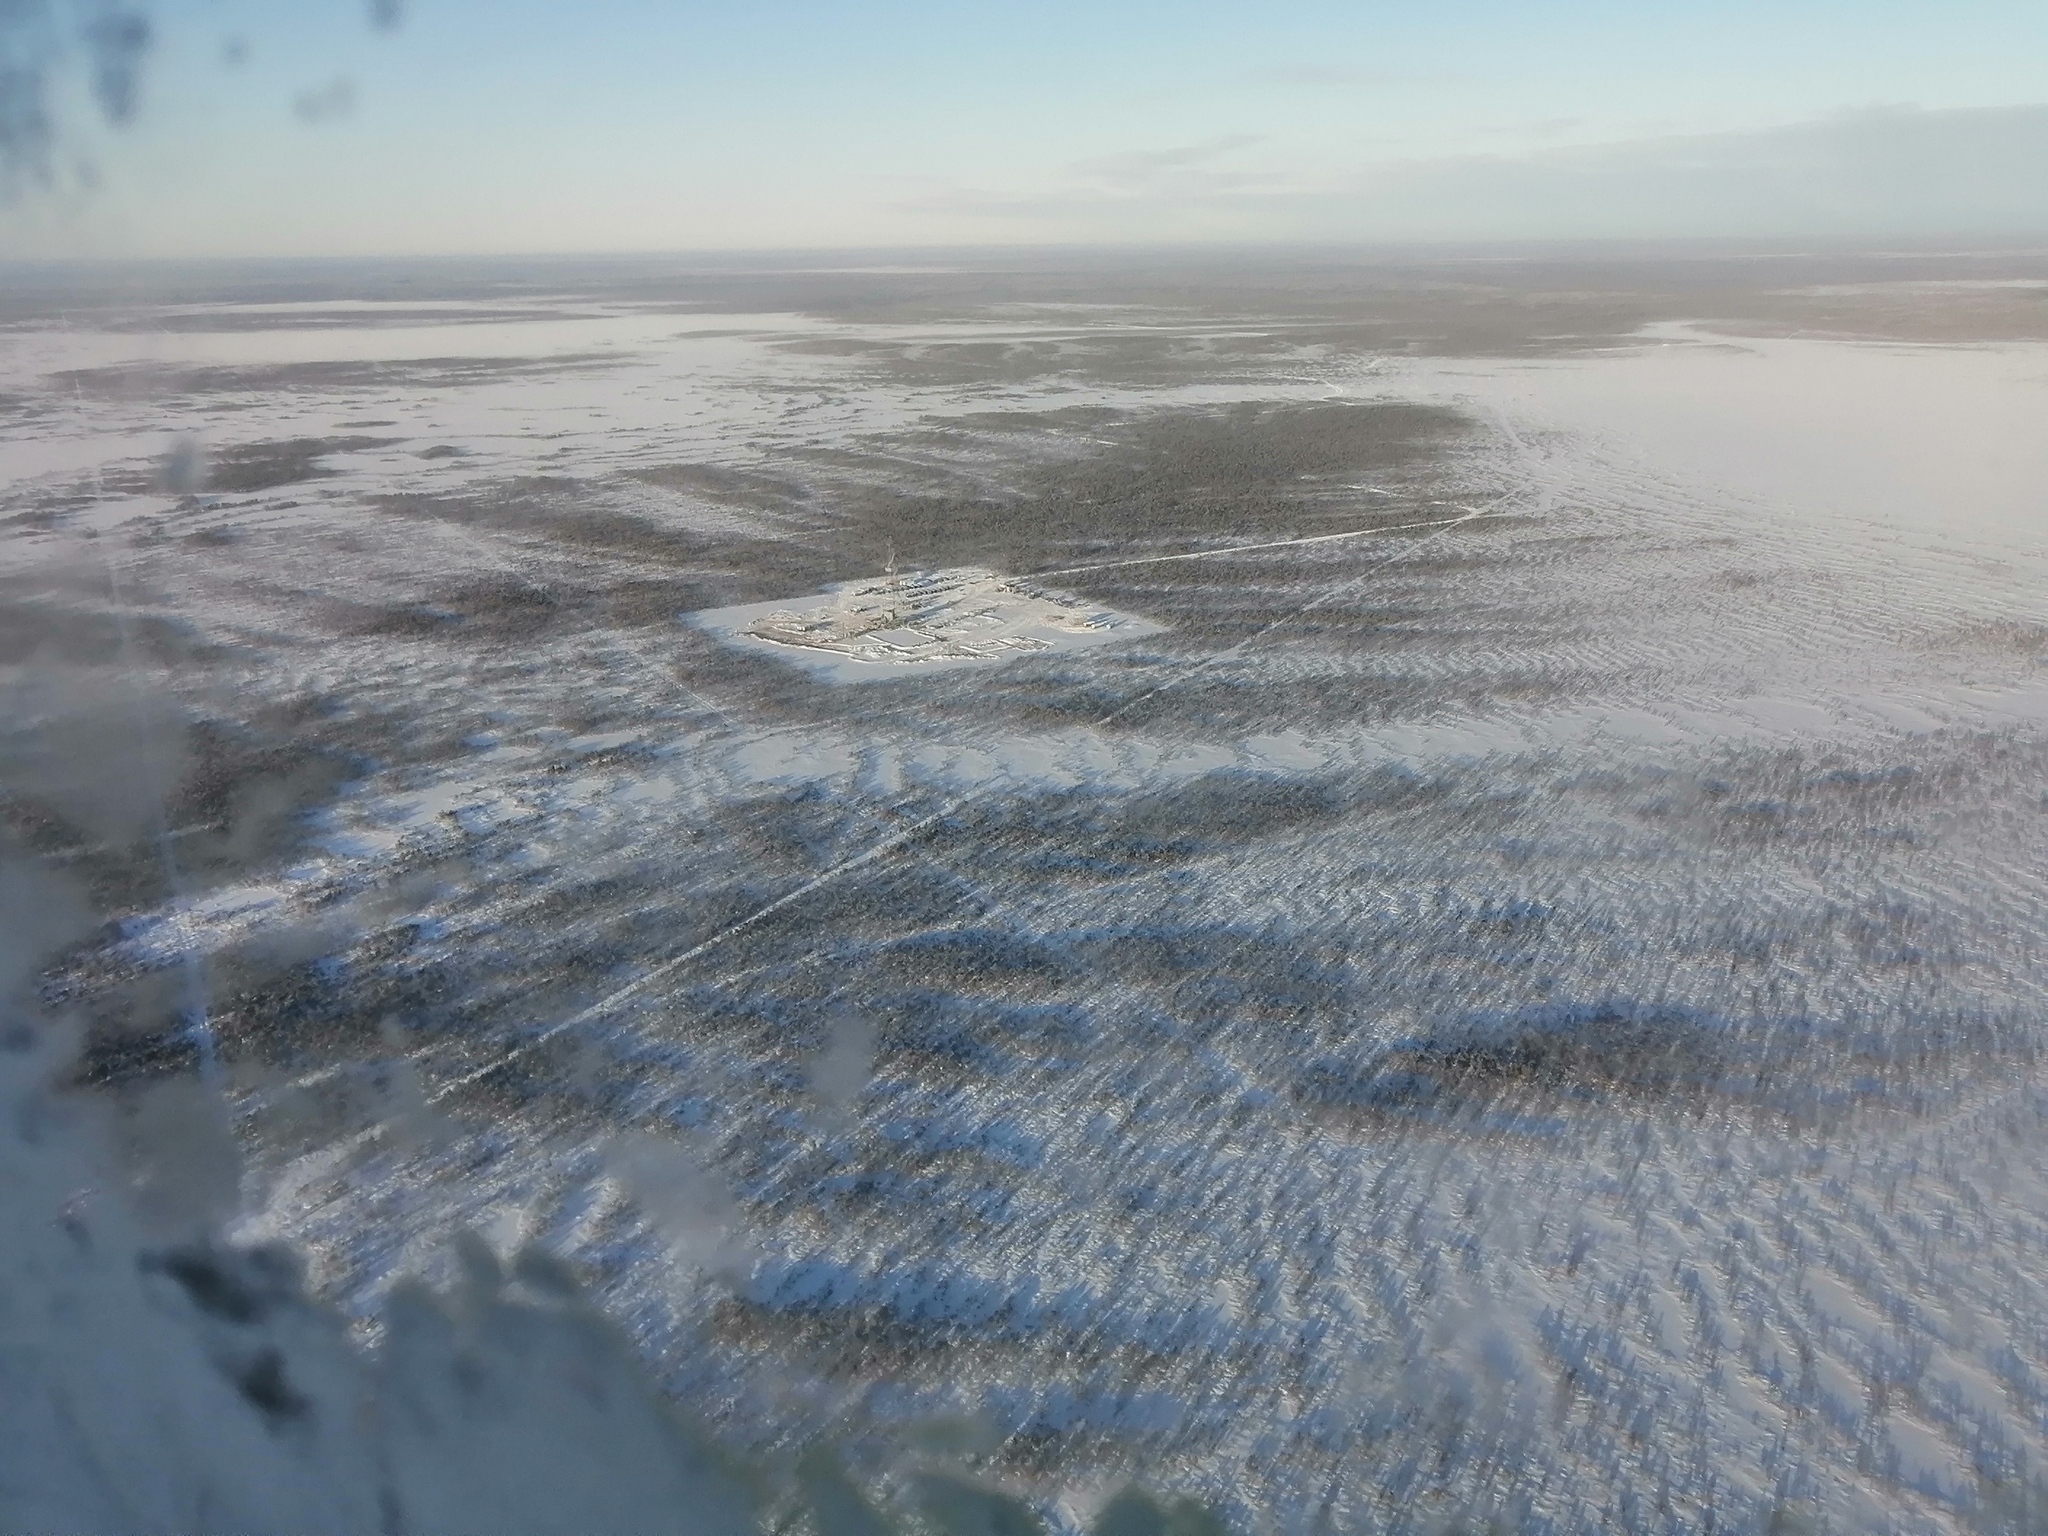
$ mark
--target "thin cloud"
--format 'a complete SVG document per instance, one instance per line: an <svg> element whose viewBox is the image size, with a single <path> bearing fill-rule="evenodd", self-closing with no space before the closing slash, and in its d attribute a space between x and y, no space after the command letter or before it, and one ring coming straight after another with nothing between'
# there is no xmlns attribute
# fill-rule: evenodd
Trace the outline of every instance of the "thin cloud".
<svg viewBox="0 0 2048 1536"><path fill-rule="evenodd" d="M1772 129L1738 133L1654 137L1604 145L1557 148L1523 155L1362 167L1345 190L1364 212L1406 227L1462 236L1502 225L1509 235L1862 235L1972 230L2018 233L2048 229L2048 104L1972 110L1866 109Z"/></svg>
<svg viewBox="0 0 2048 1536"><path fill-rule="evenodd" d="M1587 125L1588 119L1578 116L1563 116L1527 122L1494 125L1481 130L1485 133L1517 137L1532 141L1557 138Z"/></svg>
<svg viewBox="0 0 2048 1536"><path fill-rule="evenodd" d="M1424 160L1373 160L1310 174L1280 163L1220 165L1214 163L1257 142L1240 139L1077 162L1037 189L950 188L897 207L928 216L1035 224L1051 238L1424 239L1911 236L1969 232L2020 235L2048 232L2048 104L1969 110L1865 109L1783 127L1740 133L1646 137L1604 144L1530 148L1523 152Z"/></svg>
<svg viewBox="0 0 2048 1536"><path fill-rule="evenodd" d="M1132 151L1074 162L1066 168L1069 175L1123 187L1140 187L1210 163L1234 151L1261 142L1256 135L1230 135L1197 144L1153 150Z"/></svg>
<svg viewBox="0 0 2048 1536"><path fill-rule="evenodd" d="M1351 88L1390 83L1398 77L1387 72L1355 67L1301 63L1292 63L1264 67L1247 72L1242 78L1252 84L1301 87Z"/></svg>

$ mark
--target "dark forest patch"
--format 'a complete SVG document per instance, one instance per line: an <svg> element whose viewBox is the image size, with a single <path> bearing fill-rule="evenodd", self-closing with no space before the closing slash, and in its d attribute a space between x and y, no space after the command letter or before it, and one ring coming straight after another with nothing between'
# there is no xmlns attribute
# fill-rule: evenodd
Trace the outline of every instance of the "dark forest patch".
<svg viewBox="0 0 2048 1536"><path fill-rule="evenodd" d="M928 567L976 563L1019 572L1086 559L1172 552L1222 543L1308 535L1414 519L1407 492L1448 449L1468 438L1473 426L1454 412L1396 401L1305 405L1250 404L1215 410L1168 412L1093 426L1089 455L1076 460L1071 441L1059 442L1057 452L1019 453L1031 445L1008 432L989 443L1009 490L991 491L984 473L975 494L852 488L843 502L850 524L840 536L866 550L893 547L905 564ZM1394 483L1398 494L1367 499L1356 487L1362 478ZM963 418L956 430L971 443L976 419Z"/></svg>
<svg viewBox="0 0 2048 1536"><path fill-rule="evenodd" d="M130 366L64 370L48 375L53 387L62 392L125 400L226 395L326 394L331 392L365 390L387 394L404 389L440 389L477 386L517 378L608 369L627 365L633 359L622 352L598 352L540 357L451 357L381 361L330 360L300 363L245 366L142 367Z"/></svg>
<svg viewBox="0 0 2048 1536"><path fill-rule="evenodd" d="M400 437L343 436L339 437L287 439L232 446L215 450L211 455L206 479L208 488L216 492L249 493L334 475L335 471L323 462L328 455L371 450L403 442Z"/></svg>

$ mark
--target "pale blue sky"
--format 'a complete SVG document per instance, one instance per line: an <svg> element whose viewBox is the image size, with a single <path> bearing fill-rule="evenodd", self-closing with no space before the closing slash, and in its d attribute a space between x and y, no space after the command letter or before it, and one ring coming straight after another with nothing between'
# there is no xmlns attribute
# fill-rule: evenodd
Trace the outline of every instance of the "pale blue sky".
<svg viewBox="0 0 2048 1536"><path fill-rule="evenodd" d="M648 4L611 0L410 0L399 29L372 30L361 0L172 0L154 7L160 39L134 129L92 136L101 185L0 208L0 253L22 255L606 250L1095 241L2048 232L2048 111L1999 110L2048 104L2048 7L2039 0L1867 0L1860 4L1381 3L1052 0L1036 4ZM222 59L229 38L247 47L240 65Z"/></svg>

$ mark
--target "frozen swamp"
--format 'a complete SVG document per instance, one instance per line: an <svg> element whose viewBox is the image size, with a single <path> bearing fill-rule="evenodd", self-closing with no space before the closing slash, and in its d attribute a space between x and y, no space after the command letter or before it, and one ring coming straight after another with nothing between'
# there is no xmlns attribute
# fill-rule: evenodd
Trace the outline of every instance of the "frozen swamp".
<svg viewBox="0 0 2048 1536"><path fill-rule="evenodd" d="M931 1487L1001 1489L1072 1531L1133 1478L1247 1531L2018 1532L2048 1528L2048 1086L2042 1074L2048 821L2048 273L1974 258L1841 258L1582 271L1527 264L1248 273L1227 265L715 271L642 263L235 270L10 293L0 314L0 796L8 1126L0 1142L0 1523L147 1529L453 1529L450 1500L496 1479L505 1530L547 1511L508 1468L651 1466L736 1530L723 1458L801 1470L827 1444L878 1509L934 1522ZM963 582L1038 581L1049 639L862 680L780 658L812 598L895 566ZM509 1405L488 1448L449 1428L474 1381L516 1382L524 1359L585 1407ZM913 613L887 645L971 645ZM946 1528L1014 1529L996 1502Z"/></svg>

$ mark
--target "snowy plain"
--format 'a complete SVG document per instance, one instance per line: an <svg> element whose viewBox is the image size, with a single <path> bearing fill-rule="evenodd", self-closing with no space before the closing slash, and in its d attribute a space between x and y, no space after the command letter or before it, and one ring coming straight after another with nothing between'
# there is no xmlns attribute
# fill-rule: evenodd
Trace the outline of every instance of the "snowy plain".
<svg viewBox="0 0 2048 1536"><path fill-rule="evenodd" d="M84 879L109 926L45 978L45 995L93 1023L88 1090L122 1103L216 1059L247 1161L236 1235L303 1245L317 1286L375 1337L396 1284L452 1274L451 1233L540 1245L577 1266L673 1392L753 1449L829 1434L878 1479L946 1424L973 1466L1072 1522L1123 1475L1200 1495L1247 1529L1862 1530L2028 1530L2048 1478L2048 1198L2040 1073L2048 752L2048 344L1758 336L1687 313L1546 349L1368 343L1302 307L966 303L905 317L620 294L594 282L468 299L311 302L111 305L0 332L0 576L14 612L4 675L42 743L118 676L175 705L176 760L245 773L208 800L166 774L185 860L106 855L48 763L9 781L12 833L35 858ZM734 655L683 615L780 601L879 570L889 555L1034 573L1158 627L1091 649L851 689ZM165 1027L162 979L198 970L207 1007Z"/></svg>

